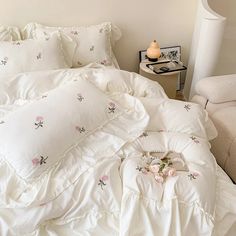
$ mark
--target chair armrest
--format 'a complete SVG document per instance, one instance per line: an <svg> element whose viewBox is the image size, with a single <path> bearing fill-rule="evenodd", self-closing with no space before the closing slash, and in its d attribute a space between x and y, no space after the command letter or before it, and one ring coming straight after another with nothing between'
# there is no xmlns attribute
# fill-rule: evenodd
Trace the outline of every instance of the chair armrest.
<svg viewBox="0 0 236 236"><path fill-rule="evenodd" d="M205 78L200 80L196 85L196 90L198 94L204 97L212 103L222 103L232 101L236 101L236 74L231 74L233 75L214 76Z"/></svg>
<svg viewBox="0 0 236 236"><path fill-rule="evenodd" d="M194 95L191 100L191 102L199 104L205 109L206 109L207 102L208 102L207 98L204 97L199 95Z"/></svg>

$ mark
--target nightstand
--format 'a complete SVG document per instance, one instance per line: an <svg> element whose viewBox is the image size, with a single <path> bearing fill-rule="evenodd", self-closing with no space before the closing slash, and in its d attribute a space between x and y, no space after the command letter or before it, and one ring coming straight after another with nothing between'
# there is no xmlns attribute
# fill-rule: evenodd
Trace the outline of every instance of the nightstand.
<svg viewBox="0 0 236 236"><path fill-rule="evenodd" d="M166 93L169 98L174 99L175 99L176 95L176 89L178 84L179 74L180 76L180 71L167 73L162 74L158 74L154 73L151 69L149 69L146 65L151 63L148 61L143 61L145 62L141 62L139 66L139 74L141 75L157 82L162 86Z"/></svg>

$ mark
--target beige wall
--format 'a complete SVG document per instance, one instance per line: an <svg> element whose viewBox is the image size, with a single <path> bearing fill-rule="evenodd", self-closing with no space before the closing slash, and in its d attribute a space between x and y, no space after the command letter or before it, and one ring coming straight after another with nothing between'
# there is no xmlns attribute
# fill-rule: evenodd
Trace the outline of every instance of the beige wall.
<svg viewBox="0 0 236 236"><path fill-rule="evenodd" d="M208 0L211 7L214 10L218 13L227 18L226 26L225 31L224 37L221 50L219 57L218 63L215 71L215 75L231 74L235 74L236 72L236 0L229 0L225 1L219 0Z"/></svg>
<svg viewBox="0 0 236 236"><path fill-rule="evenodd" d="M197 0L145 0L54 0L0 0L0 24L9 24L23 26L28 22L34 21L51 25L74 25L91 24L106 21L112 21L120 27L123 33L123 37L118 44L116 51L117 58L122 69L133 71L138 71L138 51L141 49L146 49L151 40L157 39L161 46L182 45L182 53L184 62L187 63L197 6Z"/></svg>

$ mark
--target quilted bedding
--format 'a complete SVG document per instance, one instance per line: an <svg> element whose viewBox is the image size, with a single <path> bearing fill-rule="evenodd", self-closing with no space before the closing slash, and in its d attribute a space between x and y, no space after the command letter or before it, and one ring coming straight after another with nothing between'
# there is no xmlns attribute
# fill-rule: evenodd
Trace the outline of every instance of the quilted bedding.
<svg viewBox="0 0 236 236"><path fill-rule="evenodd" d="M185 102L178 102L167 98L162 88L156 83L136 74L114 69L96 68L80 68L82 69L33 72L12 76L0 84L0 235L5 236L22 235L27 236L82 235L120 235L124 236L141 235L181 236L188 235L228 235L236 235L236 187L219 167L210 151L209 139L215 136L214 129L205 112L196 105ZM171 163L172 167L164 168L167 163Z"/></svg>

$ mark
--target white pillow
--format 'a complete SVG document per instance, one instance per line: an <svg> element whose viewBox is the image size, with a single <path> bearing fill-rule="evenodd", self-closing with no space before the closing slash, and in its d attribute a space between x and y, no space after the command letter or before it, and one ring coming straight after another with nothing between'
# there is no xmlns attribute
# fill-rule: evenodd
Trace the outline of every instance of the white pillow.
<svg viewBox="0 0 236 236"><path fill-rule="evenodd" d="M95 166L98 161L105 158L111 158L126 142L131 142L142 134L148 122L149 118L144 108L139 100L124 94L117 94L112 97L103 93L86 79L78 75L70 82L50 91L37 99L33 101L29 101L22 107L17 108L15 111L9 113L1 118L0 125L0 207L8 207L13 208L17 207L36 206L46 203L54 199L68 187L72 184L86 171Z"/></svg>
<svg viewBox="0 0 236 236"><path fill-rule="evenodd" d="M172 132L185 133L202 138L207 139L212 139L217 133L216 129L210 120L209 120L207 112L198 104L187 102L180 101L169 99L142 98L141 99L150 117L150 120L147 129L149 131L167 131Z"/></svg>
<svg viewBox="0 0 236 236"><path fill-rule="evenodd" d="M75 146L79 145L87 136L92 134L99 128L108 122L121 114L121 109L114 101L104 94L89 82L82 78L75 82L54 90L48 93L46 98L42 98L29 104L5 117L3 121L4 123L0 125L0 154L14 169L17 174L23 179L34 179L38 177L44 172L49 169L64 157ZM95 102L99 105L94 106Z"/></svg>
<svg viewBox="0 0 236 236"><path fill-rule="evenodd" d="M71 65L66 64L61 43L60 37L55 33L51 38L47 40L43 39L38 40L30 39L22 41L5 42L5 41L0 42L0 76L12 75L17 73L34 71L55 69L66 68L71 67Z"/></svg>
<svg viewBox="0 0 236 236"><path fill-rule="evenodd" d="M18 27L10 26L0 26L0 41L10 41L21 40L21 36L20 31Z"/></svg>
<svg viewBox="0 0 236 236"><path fill-rule="evenodd" d="M120 38L121 34L119 29L115 26L112 27L111 23L107 22L98 25L74 27L49 27L45 26L35 23L31 23L27 25L23 31L24 38L48 38L52 33L56 31L60 31L64 35L71 38L76 42L77 46L74 56L73 63L73 67L78 67L86 65L93 62L100 63L104 65L112 65L114 57L112 50L111 44L114 45L116 41ZM66 41L64 44L67 49Z"/></svg>

